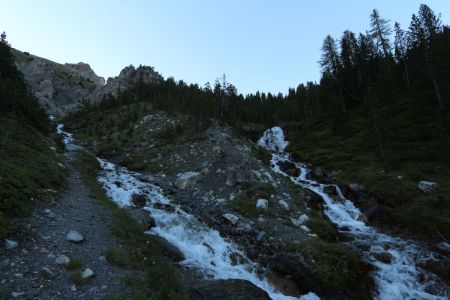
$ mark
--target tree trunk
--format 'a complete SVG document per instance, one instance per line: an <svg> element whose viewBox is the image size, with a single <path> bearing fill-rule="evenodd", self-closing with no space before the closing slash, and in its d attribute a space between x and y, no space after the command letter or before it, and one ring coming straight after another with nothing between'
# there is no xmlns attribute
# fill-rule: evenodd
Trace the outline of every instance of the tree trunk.
<svg viewBox="0 0 450 300"><path fill-rule="evenodd" d="M409 75L409 74L406 61L404 59L403 64L404 62L405 75L406 83L408 87L410 86Z"/></svg>
<svg viewBox="0 0 450 300"><path fill-rule="evenodd" d="M428 68L430 75L432 79L434 91L435 93L438 106L439 110L442 111L444 110L444 106L443 105L441 96L440 91L437 80L435 76L431 65L429 64L428 63Z"/></svg>

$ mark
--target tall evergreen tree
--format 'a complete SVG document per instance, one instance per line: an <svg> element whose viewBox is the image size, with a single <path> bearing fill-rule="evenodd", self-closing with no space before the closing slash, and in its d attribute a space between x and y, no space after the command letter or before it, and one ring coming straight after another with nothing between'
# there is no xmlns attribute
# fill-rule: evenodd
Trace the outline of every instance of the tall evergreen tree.
<svg viewBox="0 0 450 300"><path fill-rule="evenodd" d="M407 38L405 32L401 29L400 25L397 21L394 26L395 30L395 57L397 61L397 63L401 64L403 66L404 76L405 81L407 86L411 85L410 84L409 78L409 74L407 62L408 58L407 57L408 48L407 47Z"/></svg>
<svg viewBox="0 0 450 300"><path fill-rule="evenodd" d="M389 41L389 36L392 31L389 24L390 21L382 18L379 13L375 8L370 16L370 22L371 26L370 33L373 38L377 41L377 46L382 52L386 59L390 55L391 49Z"/></svg>

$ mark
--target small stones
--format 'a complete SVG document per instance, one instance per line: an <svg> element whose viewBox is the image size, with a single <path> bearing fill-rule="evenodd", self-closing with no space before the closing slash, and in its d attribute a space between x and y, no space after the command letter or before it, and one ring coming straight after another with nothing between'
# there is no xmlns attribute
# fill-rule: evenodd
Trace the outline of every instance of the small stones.
<svg viewBox="0 0 450 300"><path fill-rule="evenodd" d="M68 265L70 262L70 258L65 255L61 255L56 258L55 263L59 265Z"/></svg>
<svg viewBox="0 0 450 300"><path fill-rule="evenodd" d="M307 226L303 225L301 225L300 228L301 229L306 232L309 233L310 231L310 230Z"/></svg>
<svg viewBox="0 0 450 300"><path fill-rule="evenodd" d="M239 219L240 218L232 214L228 213L222 215L223 217L224 218L231 223L231 224L236 225Z"/></svg>
<svg viewBox="0 0 450 300"><path fill-rule="evenodd" d="M283 200L281 200L278 202L281 207L286 210L289 210L289 206L287 202Z"/></svg>
<svg viewBox="0 0 450 300"><path fill-rule="evenodd" d="M18 242L11 240L5 239L5 248L9 250L16 248L18 246Z"/></svg>
<svg viewBox="0 0 450 300"><path fill-rule="evenodd" d="M55 273L48 268L47 267L43 267L41 270L42 276L46 279L52 279L56 277Z"/></svg>
<svg viewBox="0 0 450 300"><path fill-rule="evenodd" d="M259 208L266 210L268 209L268 200L264 199L258 199L256 203L256 207Z"/></svg>
<svg viewBox="0 0 450 300"><path fill-rule="evenodd" d="M12 292L11 295L12 298L19 298L25 295L25 292Z"/></svg>
<svg viewBox="0 0 450 300"><path fill-rule="evenodd" d="M81 278L83 279L87 279L91 278L96 275L95 274L90 268L85 268L83 272L81 274Z"/></svg>
<svg viewBox="0 0 450 300"><path fill-rule="evenodd" d="M264 241L263 240L266 234L264 231L260 231L257 236L256 239L258 242Z"/></svg>
<svg viewBox="0 0 450 300"><path fill-rule="evenodd" d="M75 230L71 230L67 233L66 238L67 240L74 243L80 243L84 241L85 239L84 237L79 231Z"/></svg>

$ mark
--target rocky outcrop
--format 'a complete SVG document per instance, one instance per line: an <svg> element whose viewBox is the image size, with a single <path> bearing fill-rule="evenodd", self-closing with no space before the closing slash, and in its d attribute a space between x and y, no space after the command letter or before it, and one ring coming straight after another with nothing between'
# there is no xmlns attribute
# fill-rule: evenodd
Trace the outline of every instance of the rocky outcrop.
<svg viewBox="0 0 450 300"><path fill-rule="evenodd" d="M48 113L57 117L63 117L69 112L75 111L81 108L83 102L92 103L97 103L103 99L106 95L116 96L119 92L127 89L141 81L146 84L151 83L156 83L163 80L162 76L155 71L152 67L144 66L135 67L131 65L124 68L119 75L113 78L109 78L106 84L104 78L97 75L92 69L89 64L81 62L74 64L69 63L61 64L24 52L13 49L17 67L24 75L25 81L38 100L40 104Z"/></svg>
<svg viewBox="0 0 450 300"><path fill-rule="evenodd" d="M201 174L198 172L189 171L189 172L182 173L178 174L177 178L174 185L180 189L184 189L193 186L197 181L200 177Z"/></svg>
<svg viewBox="0 0 450 300"><path fill-rule="evenodd" d="M25 81L38 100L40 105L45 109L47 113L59 117L63 117L67 112L79 109L83 100L95 90L99 87L103 79L95 74L88 64L81 63L64 65L24 52L13 50L17 68L23 73Z"/></svg>
<svg viewBox="0 0 450 300"><path fill-rule="evenodd" d="M81 62L80 62L76 64L74 64L66 63L65 66L77 72L82 76L92 81L96 86L97 87L101 87L105 85L105 80L104 78L97 75L90 66L89 64Z"/></svg>
<svg viewBox="0 0 450 300"><path fill-rule="evenodd" d="M133 86L137 83L141 81L146 84L151 83L156 83L162 80L162 76L155 71L152 67L146 66L140 66L136 68L132 65L126 67L121 71L119 75L113 78L108 78L106 85L102 86L101 88L96 90L86 98L91 103L97 103L103 100L104 96L109 95L116 96L119 92L129 88Z"/></svg>

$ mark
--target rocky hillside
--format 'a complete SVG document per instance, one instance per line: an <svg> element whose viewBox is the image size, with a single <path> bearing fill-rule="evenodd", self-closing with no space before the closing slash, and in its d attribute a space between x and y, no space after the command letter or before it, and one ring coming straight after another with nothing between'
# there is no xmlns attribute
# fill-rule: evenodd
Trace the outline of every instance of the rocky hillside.
<svg viewBox="0 0 450 300"><path fill-rule="evenodd" d="M23 73L25 81L38 100L41 106L50 114L59 117L63 116L68 112L81 108L81 101L95 90L103 86L104 79L97 76L88 64L81 63L77 64L63 65L31 54L27 52L23 52L16 50L11 51L15 57L17 68Z"/></svg>
<svg viewBox="0 0 450 300"><path fill-rule="evenodd" d="M144 66L135 67L131 65L124 68L119 75L113 78L109 78L105 85L105 79L97 75L88 64L80 62L75 64L61 64L30 54L30 53L12 49L18 70L23 73L25 81L40 104L46 111L49 114L59 118L65 116L67 113L79 110L86 103L90 104L99 102L107 95L117 96L118 91L125 90L133 86L140 81L144 83L157 82L163 78L150 67Z"/></svg>

